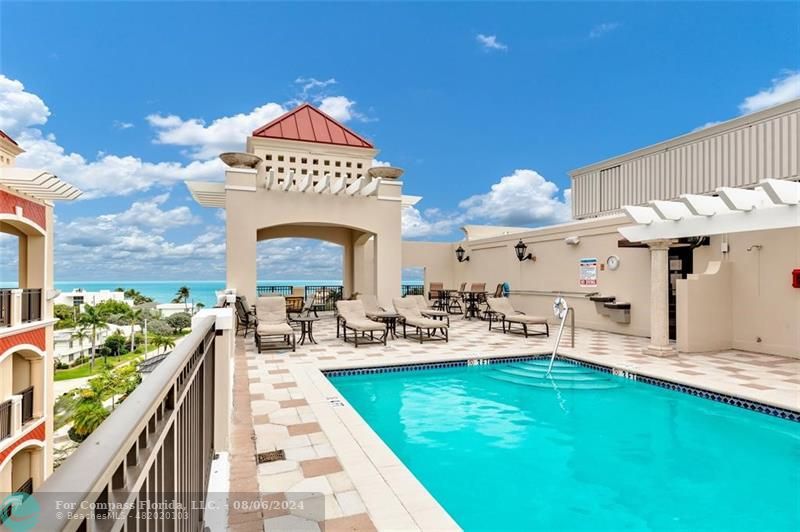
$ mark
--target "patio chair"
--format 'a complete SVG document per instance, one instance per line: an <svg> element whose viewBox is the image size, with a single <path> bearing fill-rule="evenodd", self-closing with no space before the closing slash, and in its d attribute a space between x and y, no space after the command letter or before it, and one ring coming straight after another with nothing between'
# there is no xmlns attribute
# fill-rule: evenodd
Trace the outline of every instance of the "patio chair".
<svg viewBox="0 0 800 532"><path fill-rule="evenodd" d="M237 298L234 306L236 318L236 332L237 336L242 327L244 330L244 337L246 337L250 329L255 329L256 323L256 319L254 311L248 309L245 302L244 298Z"/></svg>
<svg viewBox="0 0 800 532"><path fill-rule="evenodd" d="M456 293L452 293L448 303L448 307L447 311L451 314L463 314L465 301L463 292L465 291L467 283L466 282L462 282L459 287L458 291Z"/></svg>
<svg viewBox="0 0 800 532"><path fill-rule="evenodd" d="M339 327L343 332L343 338L345 342L349 341L347 331L349 330L353 333L352 340L356 348L360 345L382 343L385 347L387 340L388 330L386 324L375 321L368 318L362 300L341 300L336 302L336 307L338 312L337 319L337 337L339 337ZM375 332L382 332L381 338L375 338ZM369 332L369 337L365 336Z"/></svg>
<svg viewBox="0 0 800 532"><path fill-rule="evenodd" d="M313 294L305 299L301 312L308 316L313 312L315 317L319 317L318 312L320 310L325 310L325 296L326 292L322 289L317 289Z"/></svg>
<svg viewBox="0 0 800 532"><path fill-rule="evenodd" d="M305 287L301 286L293 286L292 289L292 296L301 297L305 297Z"/></svg>
<svg viewBox="0 0 800 532"><path fill-rule="evenodd" d="M483 318L489 320L490 322L494 320L495 314L488 305L488 302L484 301L485 306L482 310ZM503 283L499 283L496 287L493 297L498 298L504 297L503 288Z"/></svg>
<svg viewBox="0 0 800 532"><path fill-rule="evenodd" d="M441 282L431 282L429 285L428 299L434 302L432 307L436 308L441 305L441 293L444 288L444 284Z"/></svg>
<svg viewBox="0 0 800 532"><path fill-rule="evenodd" d="M415 302L423 317L441 320L445 320L449 326L450 321L448 312L446 311L433 309L428 306L424 297L419 295L410 295L405 297L411 299Z"/></svg>
<svg viewBox="0 0 800 532"><path fill-rule="evenodd" d="M407 298L394 298L393 304L403 326L403 334L404 338L410 337L414 339L418 339L420 343L433 340L440 340L449 341L449 336L448 334L449 326L446 322L429 318L423 316L414 300ZM406 332L408 326L414 327L416 333L410 335ZM435 336L440 330L443 335L440 337Z"/></svg>
<svg viewBox="0 0 800 532"><path fill-rule="evenodd" d="M520 311L516 311L511 304L508 298L501 297L497 298L492 297L487 299L487 303L494 317L498 318L502 323L503 329L503 333L512 332L511 325L515 323L522 325L523 333L526 339L529 335L536 336L545 336L549 337L549 325L546 318L535 316L529 316ZM536 331L529 334L528 327L529 325L545 325L545 331ZM491 331L493 320L490 320L489 328Z"/></svg>
<svg viewBox="0 0 800 532"><path fill-rule="evenodd" d="M255 337L257 349L260 354L265 349L269 350L284 349L291 346L292 351L296 351L296 341L295 332L288 322L286 302L283 296L272 296L268 297L258 297L256 305L256 328ZM271 337L280 337L285 344L272 342L272 345L266 345L265 339Z"/></svg>

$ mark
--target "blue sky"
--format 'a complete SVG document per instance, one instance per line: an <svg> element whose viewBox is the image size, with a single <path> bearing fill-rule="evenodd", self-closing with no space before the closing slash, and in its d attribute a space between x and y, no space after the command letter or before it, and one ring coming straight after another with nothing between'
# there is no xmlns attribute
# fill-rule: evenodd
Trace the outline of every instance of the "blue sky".
<svg viewBox="0 0 800 532"><path fill-rule="evenodd" d="M224 222L216 212L193 204L183 183L183 179L222 179L221 166L213 155L224 149L242 149L246 133L302 99L319 105L380 147L379 160L405 168L405 193L425 196L417 208L406 213L404 224L407 238L457 240L463 222L538 226L569 218L568 170L800 95L800 8L797 3L547 3L326 3L225 3L88 3L49 4L2 2L0 8L0 126L29 150L18 165L47 167L87 191L87 199L57 206L56 280L220 279L224 277ZM338 248L304 241L262 243L259 261L261 278L339 278ZM0 279L14 277L8 237L1 240ZM298 272L296 263L318 265Z"/></svg>

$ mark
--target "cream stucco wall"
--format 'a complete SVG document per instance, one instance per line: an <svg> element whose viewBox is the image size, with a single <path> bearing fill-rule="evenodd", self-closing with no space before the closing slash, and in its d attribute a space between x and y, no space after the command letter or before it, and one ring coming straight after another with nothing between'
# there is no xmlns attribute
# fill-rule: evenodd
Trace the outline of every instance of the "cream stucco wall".
<svg viewBox="0 0 800 532"><path fill-rule="evenodd" d="M711 261L720 261L726 263L730 270L731 342L732 348L775 354L800 357L800 290L791 287L791 270L800 267L800 228L767 231L748 232L712 237L710 246L702 247L695 250L694 272L703 272ZM724 301L715 301L713 306L705 316L699 315L693 325L702 329L725 313L719 310ZM729 253L722 253L722 244L727 241ZM686 304L696 304L692 301Z"/></svg>
<svg viewBox="0 0 800 532"><path fill-rule="evenodd" d="M489 291L493 291L497 283L508 282L511 288L513 304L520 310L552 319L552 302L556 293L561 293L575 310L576 322L578 326L642 336L649 335L649 250L637 248L619 248L617 244L621 237L616 230L625 220L622 216L546 227L515 234L450 244L423 242L403 242L403 267L420 266L425 267L425 282L442 281L448 287L457 288L460 283L485 282ZM631 303L631 322L627 324L618 323L598 312L594 303L583 296L592 292L616 296L618 301ZM579 287L579 259L584 258L596 258L604 266L609 255L617 255L622 260L618 271L598 271L598 286L594 288ZM521 238L537 260L519 262L515 256L514 247ZM471 261L460 263L455 259L455 250L459 244L465 249ZM563 239L572 236L580 236L580 245L567 245Z"/></svg>

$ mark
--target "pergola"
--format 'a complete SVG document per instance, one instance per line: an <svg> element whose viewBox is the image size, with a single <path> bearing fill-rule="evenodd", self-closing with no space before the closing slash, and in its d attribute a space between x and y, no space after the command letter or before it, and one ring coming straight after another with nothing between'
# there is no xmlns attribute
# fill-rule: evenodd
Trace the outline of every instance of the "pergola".
<svg viewBox="0 0 800 532"><path fill-rule="evenodd" d="M623 211L635 225L620 228L619 232L629 241L647 243L651 251L651 343L647 350L649 354L662 355L670 354L675 350L669 345L668 284L668 254L670 245L680 238L800 227L800 183L787 180L767 179L762 181L753 189L743 189L724 187L717 188L715 196L685 194L672 201L650 201L646 206L624 206Z"/></svg>

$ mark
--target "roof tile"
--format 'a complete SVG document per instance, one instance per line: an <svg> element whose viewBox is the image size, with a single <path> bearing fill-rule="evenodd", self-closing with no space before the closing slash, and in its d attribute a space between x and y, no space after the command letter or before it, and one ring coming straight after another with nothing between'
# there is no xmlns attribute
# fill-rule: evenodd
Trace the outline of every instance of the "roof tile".
<svg viewBox="0 0 800 532"><path fill-rule="evenodd" d="M368 141L310 104L304 103L295 109L277 118L271 122L254 131L252 136L259 137L286 139L293 140L367 148L374 148L373 144Z"/></svg>

